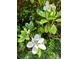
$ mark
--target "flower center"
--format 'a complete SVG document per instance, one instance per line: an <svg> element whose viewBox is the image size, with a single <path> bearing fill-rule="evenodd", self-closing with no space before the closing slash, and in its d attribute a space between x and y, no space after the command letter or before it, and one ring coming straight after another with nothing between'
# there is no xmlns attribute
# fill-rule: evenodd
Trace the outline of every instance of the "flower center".
<svg viewBox="0 0 79 59"><path fill-rule="evenodd" d="M39 44L38 41L34 41L34 44L37 45Z"/></svg>

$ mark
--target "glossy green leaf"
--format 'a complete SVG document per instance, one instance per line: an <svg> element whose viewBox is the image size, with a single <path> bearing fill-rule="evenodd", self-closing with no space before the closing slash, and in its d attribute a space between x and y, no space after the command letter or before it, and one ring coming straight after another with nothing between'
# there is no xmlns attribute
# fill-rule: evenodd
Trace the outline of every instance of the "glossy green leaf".
<svg viewBox="0 0 79 59"><path fill-rule="evenodd" d="M46 13L38 9L37 12L37 14L41 16L42 17L46 17L45 14Z"/></svg>
<svg viewBox="0 0 79 59"><path fill-rule="evenodd" d="M52 11L50 14L51 18L52 16L55 17L56 13L56 11Z"/></svg>
<svg viewBox="0 0 79 59"><path fill-rule="evenodd" d="M19 38L18 41L19 43L23 42L22 38Z"/></svg>
<svg viewBox="0 0 79 59"><path fill-rule="evenodd" d="M29 35L26 35L26 40L30 40L30 39Z"/></svg>
<svg viewBox="0 0 79 59"><path fill-rule="evenodd" d="M18 41L20 43L24 41L25 40L25 36L24 38L23 36L19 38Z"/></svg>
<svg viewBox="0 0 79 59"><path fill-rule="evenodd" d="M27 32L27 28L23 27L25 28L23 28L25 32Z"/></svg>
<svg viewBox="0 0 79 59"><path fill-rule="evenodd" d="M56 17L56 18L61 16L61 11L60 11L58 12L57 13L55 17Z"/></svg>
<svg viewBox="0 0 79 59"><path fill-rule="evenodd" d="M50 32L51 26L51 24L48 24L47 26L48 32Z"/></svg>
<svg viewBox="0 0 79 59"><path fill-rule="evenodd" d="M26 28L31 29L33 28L33 22L29 22L31 23L27 23L25 24Z"/></svg>
<svg viewBox="0 0 79 59"><path fill-rule="evenodd" d="M61 22L61 19L56 19L57 22Z"/></svg>
<svg viewBox="0 0 79 59"><path fill-rule="evenodd" d="M56 16L56 12L52 11L52 13L51 11L48 17L49 20L55 20L56 19L55 14Z"/></svg>
<svg viewBox="0 0 79 59"><path fill-rule="evenodd" d="M49 15L48 20L55 20L56 19L55 16L50 16Z"/></svg>
<svg viewBox="0 0 79 59"><path fill-rule="evenodd" d="M45 28L41 27L39 29L38 27L38 32L40 32L44 33L44 29Z"/></svg>
<svg viewBox="0 0 79 59"><path fill-rule="evenodd" d="M49 25L48 23L45 27L45 31L46 33L50 31L51 27L50 23Z"/></svg>
<svg viewBox="0 0 79 59"><path fill-rule="evenodd" d="M21 35L25 36L26 32L22 30L21 33Z"/></svg>
<svg viewBox="0 0 79 59"><path fill-rule="evenodd" d="M38 21L39 24L43 24L49 22L45 19L40 19L42 20Z"/></svg>
<svg viewBox="0 0 79 59"><path fill-rule="evenodd" d="M56 34L57 30L56 26L54 24L51 26L50 33L55 34Z"/></svg>
<svg viewBox="0 0 79 59"><path fill-rule="evenodd" d="M47 27L48 27L46 24L45 29L46 34L48 31Z"/></svg>

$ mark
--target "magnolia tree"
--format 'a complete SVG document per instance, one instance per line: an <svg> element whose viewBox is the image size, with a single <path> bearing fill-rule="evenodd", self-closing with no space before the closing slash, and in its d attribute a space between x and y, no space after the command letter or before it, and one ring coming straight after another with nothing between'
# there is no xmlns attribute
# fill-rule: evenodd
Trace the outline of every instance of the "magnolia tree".
<svg viewBox="0 0 79 59"><path fill-rule="evenodd" d="M61 57L61 40L60 42L61 38L61 1L59 0L21 0L23 1L19 0L18 0L17 11L17 20L18 18L17 23L17 58L20 59L60 59Z"/></svg>

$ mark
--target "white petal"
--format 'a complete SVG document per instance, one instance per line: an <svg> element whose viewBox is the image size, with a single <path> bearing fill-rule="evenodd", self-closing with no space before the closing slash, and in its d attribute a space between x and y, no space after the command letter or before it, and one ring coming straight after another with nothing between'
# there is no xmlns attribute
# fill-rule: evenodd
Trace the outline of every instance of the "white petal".
<svg viewBox="0 0 79 59"><path fill-rule="evenodd" d="M49 12L52 10L50 9L46 10Z"/></svg>
<svg viewBox="0 0 79 59"><path fill-rule="evenodd" d="M46 46L44 44L40 44L37 46L41 49L46 50Z"/></svg>
<svg viewBox="0 0 79 59"><path fill-rule="evenodd" d="M34 36L34 40L38 40L42 37L38 34L37 34Z"/></svg>
<svg viewBox="0 0 79 59"><path fill-rule="evenodd" d="M56 6L53 4L50 5L52 9L56 9Z"/></svg>
<svg viewBox="0 0 79 59"><path fill-rule="evenodd" d="M32 48L34 44L32 43L34 42L28 42L27 45L28 48Z"/></svg>
<svg viewBox="0 0 79 59"><path fill-rule="evenodd" d="M35 45L32 50L33 55L34 54L37 54L38 50L38 46Z"/></svg>
<svg viewBox="0 0 79 59"><path fill-rule="evenodd" d="M46 11L46 6L44 6L43 9L44 10Z"/></svg>
<svg viewBox="0 0 79 59"><path fill-rule="evenodd" d="M49 1L46 1L45 5L49 5Z"/></svg>
<svg viewBox="0 0 79 59"><path fill-rule="evenodd" d="M46 6L48 12L52 11L51 10L51 8L49 4L48 6Z"/></svg>
<svg viewBox="0 0 79 59"><path fill-rule="evenodd" d="M40 43L44 43L44 38L39 38L41 39L37 42Z"/></svg>

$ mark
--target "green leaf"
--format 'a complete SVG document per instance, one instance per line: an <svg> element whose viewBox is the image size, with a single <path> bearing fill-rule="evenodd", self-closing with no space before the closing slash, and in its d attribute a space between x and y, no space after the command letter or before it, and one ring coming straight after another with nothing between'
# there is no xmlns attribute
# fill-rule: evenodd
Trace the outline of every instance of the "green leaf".
<svg viewBox="0 0 79 59"><path fill-rule="evenodd" d="M56 11L52 11L50 14L50 16L51 16L55 17Z"/></svg>
<svg viewBox="0 0 79 59"><path fill-rule="evenodd" d="M56 18L55 19L56 12L52 11L52 13L51 11L48 17L49 20L55 20Z"/></svg>
<svg viewBox="0 0 79 59"><path fill-rule="evenodd" d="M48 32L49 32L51 28L51 24L48 24L47 26Z"/></svg>
<svg viewBox="0 0 79 59"><path fill-rule="evenodd" d="M50 31L51 25L49 24L48 23L45 27L45 31L46 33Z"/></svg>
<svg viewBox="0 0 79 59"><path fill-rule="evenodd" d="M45 32L47 33L48 32L47 25L45 27Z"/></svg>
<svg viewBox="0 0 79 59"><path fill-rule="evenodd" d="M19 43L23 42L22 38L19 38L18 41Z"/></svg>
<svg viewBox="0 0 79 59"><path fill-rule="evenodd" d="M18 42L20 43L24 41L25 40L25 36L23 36L22 34L18 36L21 38L18 38Z"/></svg>
<svg viewBox="0 0 79 59"><path fill-rule="evenodd" d="M27 23L25 24L26 28L31 29L33 28L33 22L29 22L31 23Z"/></svg>
<svg viewBox="0 0 79 59"><path fill-rule="evenodd" d="M38 27L38 32L40 32L44 33L44 29L45 28L41 27L39 29Z"/></svg>
<svg viewBox="0 0 79 59"><path fill-rule="evenodd" d="M40 58L36 58L39 59L47 59L46 56L46 55L45 51L41 50L41 54Z"/></svg>
<svg viewBox="0 0 79 59"><path fill-rule="evenodd" d="M41 7L44 3L46 1L44 0L38 0L38 1Z"/></svg>
<svg viewBox="0 0 79 59"><path fill-rule="evenodd" d="M26 32L22 30L20 36L21 38L22 36L25 37L26 36Z"/></svg>
<svg viewBox="0 0 79 59"><path fill-rule="evenodd" d="M27 32L27 28L23 27L25 28L23 28L25 32Z"/></svg>
<svg viewBox="0 0 79 59"><path fill-rule="evenodd" d="M61 22L61 19L56 19L57 22Z"/></svg>
<svg viewBox="0 0 79 59"><path fill-rule="evenodd" d="M34 1L34 0L30 0L30 1L33 5Z"/></svg>
<svg viewBox="0 0 79 59"><path fill-rule="evenodd" d="M33 27L33 22L29 22L31 23L29 25L31 30Z"/></svg>
<svg viewBox="0 0 79 59"><path fill-rule="evenodd" d="M29 24L27 23L25 25L27 29L29 26Z"/></svg>
<svg viewBox="0 0 79 59"><path fill-rule="evenodd" d="M51 26L50 33L55 34L56 34L57 30L56 26L54 24Z"/></svg>
<svg viewBox="0 0 79 59"><path fill-rule="evenodd" d="M50 15L53 16L54 14L54 12L51 12Z"/></svg>
<svg viewBox="0 0 79 59"><path fill-rule="evenodd" d="M45 19L40 19L42 20L38 21L39 24L43 24L49 22Z"/></svg>
<svg viewBox="0 0 79 59"><path fill-rule="evenodd" d="M61 11L60 11L58 12L57 13L55 17L56 17L56 18L61 16Z"/></svg>
<svg viewBox="0 0 79 59"><path fill-rule="evenodd" d="M45 17L45 12L41 11L42 10L37 10L37 14L41 16L41 17Z"/></svg>
<svg viewBox="0 0 79 59"><path fill-rule="evenodd" d="M49 14L47 11L45 12L46 18L48 18Z"/></svg>
<svg viewBox="0 0 79 59"><path fill-rule="evenodd" d="M54 54L56 53L53 53L49 55L47 59L58 59L56 55Z"/></svg>
<svg viewBox="0 0 79 59"><path fill-rule="evenodd" d="M52 4L52 11L50 15L55 16L56 14L56 8L55 4Z"/></svg>
<svg viewBox="0 0 79 59"><path fill-rule="evenodd" d="M49 46L52 50L55 46L55 42L52 38L49 43Z"/></svg>
<svg viewBox="0 0 79 59"><path fill-rule="evenodd" d="M38 53L37 54L39 58L41 57L42 53L41 49L38 49Z"/></svg>
<svg viewBox="0 0 79 59"><path fill-rule="evenodd" d="M48 19L51 20L55 20L56 19L55 16L49 16Z"/></svg>
<svg viewBox="0 0 79 59"><path fill-rule="evenodd" d="M30 40L30 39L29 35L26 35L26 40Z"/></svg>
<svg viewBox="0 0 79 59"><path fill-rule="evenodd" d="M29 51L25 56L24 59L36 59L31 55L33 54Z"/></svg>

